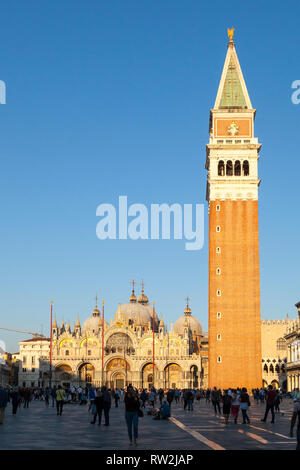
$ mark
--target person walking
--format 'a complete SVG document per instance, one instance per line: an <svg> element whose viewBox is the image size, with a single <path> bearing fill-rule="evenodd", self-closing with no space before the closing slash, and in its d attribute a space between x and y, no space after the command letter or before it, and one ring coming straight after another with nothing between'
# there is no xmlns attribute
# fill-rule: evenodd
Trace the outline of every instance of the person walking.
<svg viewBox="0 0 300 470"><path fill-rule="evenodd" d="M5 409L7 405L8 401L8 393L0 384L0 424L3 424L4 415L5 413Z"/></svg>
<svg viewBox="0 0 300 470"><path fill-rule="evenodd" d="M62 388L61 385L58 385L58 388L56 392L56 399L57 417L58 415L60 416L62 415L64 400L65 396L65 392Z"/></svg>
<svg viewBox="0 0 300 470"><path fill-rule="evenodd" d="M111 391L109 390L104 386L102 388L103 395L103 399L104 401L103 406L105 421L105 426L109 426L109 414L111 406Z"/></svg>
<svg viewBox="0 0 300 470"><path fill-rule="evenodd" d="M240 406L240 398L236 390L232 390L232 396L231 409L231 413L234 420L234 423L237 424L237 422Z"/></svg>
<svg viewBox="0 0 300 470"><path fill-rule="evenodd" d="M217 408L220 415L221 415L220 404L221 395L219 389L218 391L216 387L215 386L211 393L211 401L214 408L215 414L216 416L217 414Z"/></svg>
<svg viewBox="0 0 300 470"><path fill-rule="evenodd" d="M240 408L242 412L243 420L243 424L247 424L246 423L250 424L250 420L248 416L247 412L250 406L250 398L246 388L244 387L241 392L240 399Z"/></svg>
<svg viewBox="0 0 300 470"><path fill-rule="evenodd" d="M280 411L280 395L279 390L276 390L276 396L275 400L274 405L275 412L279 413Z"/></svg>
<svg viewBox="0 0 300 470"><path fill-rule="evenodd" d="M277 396L275 389L274 391L272 385L270 385L269 384L268 389L266 396L266 407L265 414L263 419L261 419L262 422L266 422L267 417L270 410L271 410L272 418L271 423L274 423L275 421L274 404L275 406L276 394Z"/></svg>
<svg viewBox="0 0 300 470"><path fill-rule="evenodd" d="M223 397L222 395L223 410L223 414L225 419L225 423L226 425L228 424L231 407L232 400L232 396L230 394L229 396L228 390L225 390Z"/></svg>
<svg viewBox="0 0 300 470"><path fill-rule="evenodd" d="M125 396L125 417L127 426L129 441L130 445L132 445L132 438L134 438L134 445L137 446L138 432L138 423L140 404L137 394L130 384L127 389L127 392Z"/></svg>

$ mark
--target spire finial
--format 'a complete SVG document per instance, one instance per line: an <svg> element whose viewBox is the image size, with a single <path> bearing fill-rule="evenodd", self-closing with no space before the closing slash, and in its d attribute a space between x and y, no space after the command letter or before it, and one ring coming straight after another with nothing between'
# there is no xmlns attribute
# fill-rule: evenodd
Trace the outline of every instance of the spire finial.
<svg viewBox="0 0 300 470"><path fill-rule="evenodd" d="M145 285L143 280L141 281L142 295L144 292L144 285Z"/></svg>
<svg viewBox="0 0 300 470"><path fill-rule="evenodd" d="M136 284L134 279L132 279L131 282L132 286L132 290L130 298L130 302L136 302L137 299L136 298L134 289L135 285Z"/></svg>
<svg viewBox="0 0 300 470"><path fill-rule="evenodd" d="M234 30L233 26L230 30L228 27L228 32L229 42L233 42L233 37L235 28Z"/></svg>
<svg viewBox="0 0 300 470"><path fill-rule="evenodd" d="M98 300L97 293L95 299L96 305L95 303L95 308L97 308L97 302Z"/></svg>
<svg viewBox="0 0 300 470"><path fill-rule="evenodd" d="M184 310L184 314L187 315L191 315L191 310L189 306L189 303L190 299L187 295L186 300L186 308Z"/></svg>

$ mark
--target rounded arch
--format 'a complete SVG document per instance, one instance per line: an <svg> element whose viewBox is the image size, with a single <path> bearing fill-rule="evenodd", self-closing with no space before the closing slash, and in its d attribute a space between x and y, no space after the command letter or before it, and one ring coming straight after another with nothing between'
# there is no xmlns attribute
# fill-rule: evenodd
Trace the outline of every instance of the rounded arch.
<svg viewBox="0 0 300 470"><path fill-rule="evenodd" d="M142 388L146 388L150 389L154 386L155 386L157 374L158 372L158 368L156 364L154 366L154 377L153 374L153 363L148 361L141 366L140 370L141 376Z"/></svg>
<svg viewBox="0 0 300 470"><path fill-rule="evenodd" d="M241 176L241 164L239 160L237 160L236 162L235 160L234 169L234 175L237 176Z"/></svg>
<svg viewBox="0 0 300 470"><path fill-rule="evenodd" d="M264 372L268 373L268 368L267 364L265 364L263 369L264 371Z"/></svg>
<svg viewBox="0 0 300 470"><path fill-rule="evenodd" d="M119 369L120 370L124 370L127 368L130 372L131 368L130 362L121 357L115 357L108 360L107 360L104 366L105 370L108 371Z"/></svg>
<svg viewBox="0 0 300 470"><path fill-rule="evenodd" d="M86 384L90 384L93 382L95 375L95 366L89 362L82 362L78 367L79 378L80 382L85 382Z"/></svg>
<svg viewBox="0 0 300 470"><path fill-rule="evenodd" d="M55 376L55 382L68 383L68 384L71 382L73 373L72 368L69 364L65 363L60 363L55 366L54 374Z"/></svg>
<svg viewBox="0 0 300 470"><path fill-rule="evenodd" d="M233 174L233 164L231 160L228 160L226 164L226 176L232 176Z"/></svg>
<svg viewBox="0 0 300 470"><path fill-rule="evenodd" d="M85 346L95 346L100 347L100 342L98 338L94 337L85 337L85 338L81 340L80 344L80 348L81 348Z"/></svg>
<svg viewBox="0 0 300 470"><path fill-rule="evenodd" d="M62 340L61 340L58 345L60 349L63 345L63 347L69 347L74 344L75 344L75 343L74 339L70 338L66 338Z"/></svg>
<svg viewBox="0 0 300 470"><path fill-rule="evenodd" d="M225 172L225 165L223 160L220 160L218 164L218 176L224 176Z"/></svg>
<svg viewBox="0 0 300 470"><path fill-rule="evenodd" d="M55 365L55 371L56 371L60 372L58 371L68 372L72 373L73 371L71 365L66 363L59 363Z"/></svg>
<svg viewBox="0 0 300 470"><path fill-rule="evenodd" d="M166 388L170 388L174 389L177 388L181 388L182 384L182 378L183 372L182 368L178 363L174 362L169 362L171 363L166 364L164 368L164 387Z"/></svg>
<svg viewBox="0 0 300 470"><path fill-rule="evenodd" d="M249 162L250 161L247 160L243 161L243 176L249 176Z"/></svg>
<svg viewBox="0 0 300 470"><path fill-rule="evenodd" d="M279 387L279 382L276 380L272 380L271 385L272 385L274 389L278 389Z"/></svg>

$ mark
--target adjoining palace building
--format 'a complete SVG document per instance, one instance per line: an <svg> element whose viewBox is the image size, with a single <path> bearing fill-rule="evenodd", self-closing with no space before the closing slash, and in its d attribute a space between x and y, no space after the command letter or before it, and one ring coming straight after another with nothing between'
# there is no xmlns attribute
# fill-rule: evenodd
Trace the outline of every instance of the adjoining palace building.
<svg viewBox="0 0 300 470"><path fill-rule="evenodd" d="M294 305L297 307L298 313L298 318L292 322L288 327L284 338L285 338L287 345L288 352L287 365L287 388L289 392L297 388L300 389L300 302Z"/></svg>

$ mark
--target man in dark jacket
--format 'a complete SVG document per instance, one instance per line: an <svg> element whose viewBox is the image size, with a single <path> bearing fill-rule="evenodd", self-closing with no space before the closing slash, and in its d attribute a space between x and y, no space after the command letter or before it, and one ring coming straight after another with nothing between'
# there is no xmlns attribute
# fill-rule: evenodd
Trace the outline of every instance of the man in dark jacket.
<svg viewBox="0 0 300 470"><path fill-rule="evenodd" d="M260 420L265 423L269 412L271 409L272 419L271 423L274 423L275 418L274 407L277 394L275 390L274 391L272 385L270 385L269 384L268 389L266 396L266 409L265 414L263 419Z"/></svg>
<svg viewBox="0 0 300 470"><path fill-rule="evenodd" d="M3 424L4 415L8 400L8 394L7 390L6 390L0 386L0 424Z"/></svg>

